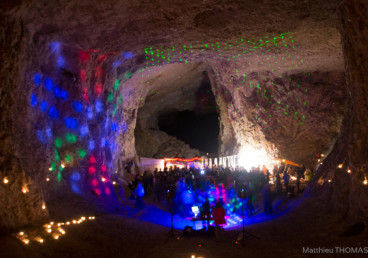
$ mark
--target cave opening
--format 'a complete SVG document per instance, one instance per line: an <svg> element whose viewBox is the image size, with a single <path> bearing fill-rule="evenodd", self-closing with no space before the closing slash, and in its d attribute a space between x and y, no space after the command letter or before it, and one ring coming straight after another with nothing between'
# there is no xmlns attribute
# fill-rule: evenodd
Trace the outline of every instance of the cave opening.
<svg viewBox="0 0 368 258"><path fill-rule="evenodd" d="M177 75L183 79L179 84L175 81L167 81L167 83L163 83L155 90L147 94L145 103L138 111L137 121L135 133L136 145L137 154L143 157L151 157L158 158L175 156L188 157L192 157L209 153L217 155L219 146L219 135L220 131L219 126L218 107L213 93L211 89L211 84L207 72L200 69L190 69L197 66L195 64L183 75ZM149 151L145 146L148 141L154 141L154 146ZM179 153L175 153L179 149Z"/></svg>

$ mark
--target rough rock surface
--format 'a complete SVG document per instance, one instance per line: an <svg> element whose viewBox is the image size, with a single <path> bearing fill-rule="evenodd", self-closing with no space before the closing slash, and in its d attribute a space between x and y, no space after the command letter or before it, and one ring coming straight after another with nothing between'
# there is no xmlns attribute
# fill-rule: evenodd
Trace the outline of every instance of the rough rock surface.
<svg viewBox="0 0 368 258"><path fill-rule="evenodd" d="M174 137L170 136L164 132L157 130L138 130L135 132L136 150L137 154L141 157L150 157L154 158L161 159L165 157L181 157L190 158L197 157L201 155L200 151L190 148L190 146L182 141Z"/></svg>
<svg viewBox="0 0 368 258"><path fill-rule="evenodd" d="M180 96L177 92L183 90L206 70L215 97L220 119L220 155L234 154L247 147L264 150L269 154L312 165L316 164L315 152L328 152L335 140L340 129L346 89L342 74L344 67L336 10L341 0L271 1L267 0L231 1L164 0L160 1L71 1L35 1L4 2L5 9L1 11L1 65L0 78L2 82L0 93L0 161L6 173L10 164L16 163L41 186L47 196L61 191L67 185L78 193L91 189L97 194L108 195L111 187L105 179L126 162L136 158L135 135L138 112L152 96L160 92ZM337 201L344 193L338 184L325 188L332 192L335 203L349 203L351 211L363 210L355 196L366 191L361 185L366 157L366 96L365 92L367 67L366 56L366 4L361 1L346 1L342 14L345 67L348 77L348 102L345 114L345 128L330 158L330 167L322 166L318 174L325 179L340 160L337 149L344 151L354 174L347 189L349 196L345 202ZM70 95L65 101L59 92L49 93L45 78L50 78ZM42 76L41 86L36 88L34 77L37 72ZM44 141L42 135L47 135L47 125L51 128L51 138ZM82 102L82 111L75 105L73 101ZM49 104L43 114L42 100ZM161 83L160 78L168 78L168 83ZM24 225L13 220L10 225ZM45 183L47 175L51 178L50 184ZM181 70L188 71L184 78ZM56 115L51 106L60 112ZM35 103L32 94L38 96ZM51 165L53 173L48 170Z"/></svg>
<svg viewBox="0 0 368 258"><path fill-rule="evenodd" d="M332 200L333 207L339 211L344 213L347 218L352 221L356 221L367 222L367 209L368 205L367 200L368 191L367 184L367 125L368 121L367 114L367 90L368 81L367 79L368 67L367 57L368 53L368 28L367 24L368 18L368 3L365 1L344 1L344 5L340 5L340 12L341 24L340 28L343 44L347 83L348 95L348 102L346 107L344 119L339 137L330 154L326 159L318 170L311 189L311 193L319 198L328 201Z"/></svg>

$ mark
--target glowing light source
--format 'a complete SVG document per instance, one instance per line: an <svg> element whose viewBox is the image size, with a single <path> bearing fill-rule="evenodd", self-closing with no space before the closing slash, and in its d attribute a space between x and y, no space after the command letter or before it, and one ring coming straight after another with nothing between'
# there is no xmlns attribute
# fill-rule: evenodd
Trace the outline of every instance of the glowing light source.
<svg viewBox="0 0 368 258"><path fill-rule="evenodd" d="M9 181L6 176L5 178L4 176L3 183L6 184L9 182Z"/></svg>
<svg viewBox="0 0 368 258"><path fill-rule="evenodd" d="M365 180L363 182L364 185L367 185L368 183L367 177L365 177Z"/></svg>
<svg viewBox="0 0 368 258"><path fill-rule="evenodd" d="M268 169L272 167L272 160L274 160L274 158L269 154L267 152L264 148L260 148L256 149L255 147L249 145L244 147L243 147L239 153L238 158L238 163L240 167L244 167L246 170L250 170L253 166L254 167L265 165ZM285 162L285 160L282 161Z"/></svg>
<svg viewBox="0 0 368 258"><path fill-rule="evenodd" d="M338 168L342 168L343 166L343 164L339 164L338 167Z"/></svg>
<svg viewBox="0 0 368 258"><path fill-rule="evenodd" d="M65 120L65 124L68 128L72 129L76 129L78 125L78 123L76 119L72 118L66 118Z"/></svg>
<svg viewBox="0 0 368 258"><path fill-rule="evenodd" d="M46 208L46 206L44 202L42 205L42 209L45 210Z"/></svg>

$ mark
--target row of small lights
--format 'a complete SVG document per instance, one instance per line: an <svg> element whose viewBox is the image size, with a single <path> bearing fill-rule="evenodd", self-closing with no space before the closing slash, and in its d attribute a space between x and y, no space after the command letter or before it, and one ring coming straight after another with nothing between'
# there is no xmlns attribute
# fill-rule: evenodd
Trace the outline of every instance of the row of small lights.
<svg viewBox="0 0 368 258"><path fill-rule="evenodd" d="M368 181L366 175L364 178L363 184L366 185L368 184ZM339 164L337 167L337 168L342 169L344 165L345 164ZM346 172L350 174L351 173L351 169L349 167Z"/></svg>
<svg viewBox="0 0 368 258"><path fill-rule="evenodd" d="M54 240L57 240L62 236L66 234L66 232L62 226L69 226L75 224L80 224L88 220L93 220L96 218L93 216L89 216L88 219L84 216L77 220L75 220L69 221L61 223L57 223L51 222L48 224L43 225L44 229L47 233L51 235ZM23 231L22 231L18 233L16 237L22 242L27 245L31 242L30 237ZM46 241L39 235L35 235L37 236L32 237L32 240L42 244Z"/></svg>
<svg viewBox="0 0 368 258"><path fill-rule="evenodd" d="M85 221L87 221L86 217L82 216L79 220L66 221L68 222L63 223L59 223L55 224L54 222L50 222L49 224L45 224L44 227L46 232L51 234L52 232L52 236L56 241L62 235L66 233L64 229L60 226L69 226L75 224L79 224ZM17 238L25 244L27 245L30 243L30 239L27 234L23 231L22 231L17 234ZM33 237L33 240L40 243L44 243L44 239L40 236L36 235L38 236ZM25 195L29 190L26 184L22 187L22 191ZM4 184L8 184L9 180L6 176L5 178L4 176L3 181ZM93 216L88 216L88 220L93 220L96 218ZM42 209L45 210L46 206L44 202L42 205ZM49 177L45 180L49 181ZM54 228L54 232L53 234L53 230Z"/></svg>

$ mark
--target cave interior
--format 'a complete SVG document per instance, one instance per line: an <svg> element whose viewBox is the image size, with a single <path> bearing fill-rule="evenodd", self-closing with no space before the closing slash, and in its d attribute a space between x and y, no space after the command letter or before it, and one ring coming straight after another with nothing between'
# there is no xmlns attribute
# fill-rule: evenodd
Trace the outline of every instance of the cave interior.
<svg viewBox="0 0 368 258"><path fill-rule="evenodd" d="M42 0L22 1L5 1L1 3L1 20L0 157L0 250L8 257L38 257L64 254L78 257L103 255L103 251L92 244L100 241L112 250L106 252L114 256L147 257L151 255L186 257L193 253L207 257L233 252L234 257L249 254L269 255L287 250L289 257L301 256L301 246L366 245L368 201L367 171L368 79L368 4L365 0L243 1L204 0L116 1L84 1L71 0L60 2ZM226 242L220 252L217 245L208 243L207 249L199 249L195 240L178 244L185 252L178 254L174 243L163 247L159 236L164 229L148 215L133 213L127 198L127 185L139 171L140 158L226 156L248 153L267 159L287 159L312 169L315 173L299 202L284 215L270 222L254 225L252 229L268 240L273 241L267 234L267 230L277 235L274 245L253 242L256 246L242 253ZM51 240L43 245L39 234L31 234L26 240L23 229L38 228L48 221L63 221L82 216L78 223L89 222L62 239L60 234L51 234L61 247ZM365 232L351 238L340 237L352 224ZM117 240L121 235L127 241L122 252ZM126 164L133 164L133 174L123 172ZM115 185L117 178L124 182L119 190ZM137 250L140 241L148 247L144 250ZM328 236L333 241L329 244L322 238ZM290 230L280 227L292 223ZM153 231L152 236L145 235L147 230ZM93 235L94 230L104 236ZM39 245L28 245L29 240ZM282 241L291 241L283 247ZM104 225L113 229L108 232Z"/></svg>

